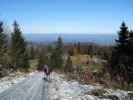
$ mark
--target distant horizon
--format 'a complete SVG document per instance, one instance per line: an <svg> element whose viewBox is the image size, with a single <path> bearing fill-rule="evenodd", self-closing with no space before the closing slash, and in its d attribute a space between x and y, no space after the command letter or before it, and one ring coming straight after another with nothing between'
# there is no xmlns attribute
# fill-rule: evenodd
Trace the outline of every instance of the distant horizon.
<svg viewBox="0 0 133 100"><path fill-rule="evenodd" d="M33 32L21 32L24 34L45 34L43 35L47 34L51 35L54 34L63 35L61 34L72 35L70 34L77 35L75 34L80 35L116 35L117 33L118 32L114 33L98 33L94 32L88 33L81 33L83 32L79 33L52 33L40 32L42 33L36 32L37 33Z"/></svg>
<svg viewBox="0 0 133 100"><path fill-rule="evenodd" d="M58 37L61 37L63 39L64 43L73 43L77 42L86 43L92 43L101 44L110 45L114 44L115 40L117 37L117 35L113 34L39 34L35 33L37 34L23 34L23 35L27 41L32 42L39 43L48 44L46 43L51 43L57 41Z"/></svg>

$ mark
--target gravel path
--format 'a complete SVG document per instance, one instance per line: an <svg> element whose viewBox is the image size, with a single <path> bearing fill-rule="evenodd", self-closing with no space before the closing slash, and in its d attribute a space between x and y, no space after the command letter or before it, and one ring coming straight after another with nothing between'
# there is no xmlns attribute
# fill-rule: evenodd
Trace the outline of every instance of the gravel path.
<svg viewBox="0 0 133 100"><path fill-rule="evenodd" d="M43 78L43 74L38 72L36 72L36 73L30 76L21 82L10 88L6 90L0 94L0 100L50 100L48 94L48 84L49 86L48 82L44 81Z"/></svg>

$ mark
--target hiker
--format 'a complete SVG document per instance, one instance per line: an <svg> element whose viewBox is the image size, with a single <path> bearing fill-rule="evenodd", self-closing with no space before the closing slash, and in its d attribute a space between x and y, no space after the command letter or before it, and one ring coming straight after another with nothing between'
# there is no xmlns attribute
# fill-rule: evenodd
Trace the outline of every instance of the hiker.
<svg viewBox="0 0 133 100"><path fill-rule="evenodd" d="M48 67L48 65L44 65L44 68L43 69L45 77L43 77L47 80L50 80L50 74L51 74L53 69Z"/></svg>
<svg viewBox="0 0 133 100"><path fill-rule="evenodd" d="M51 67L48 69L47 78L48 76L48 80L50 80L50 76L53 70Z"/></svg>
<svg viewBox="0 0 133 100"><path fill-rule="evenodd" d="M44 79L48 79L47 78L48 66L49 65L44 65L43 69L44 75Z"/></svg>

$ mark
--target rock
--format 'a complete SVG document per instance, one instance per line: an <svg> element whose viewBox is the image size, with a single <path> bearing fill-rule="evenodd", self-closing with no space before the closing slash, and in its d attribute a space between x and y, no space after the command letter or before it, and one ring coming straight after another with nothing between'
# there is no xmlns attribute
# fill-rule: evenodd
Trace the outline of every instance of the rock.
<svg viewBox="0 0 133 100"><path fill-rule="evenodd" d="M115 95L107 95L100 98L104 99L108 99L111 100L109 99L114 100L119 100L119 98Z"/></svg>
<svg viewBox="0 0 133 100"><path fill-rule="evenodd" d="M59 96L58 95L54 95L53 98L53 100L60 100Z"/></svg>
<svg viewBox="0 0 133 100"><path fill-rule="evenodd" d="M90 95L86 95L82 97L81 96L81 100L99 100L98 97Z"/></svg>
<svg viewBox="0 0 133 100"><path fill-rule="evenodd" d="M129 91L128 94L129 95L124 98L126 100L133 100L133 91Z"/></svg>

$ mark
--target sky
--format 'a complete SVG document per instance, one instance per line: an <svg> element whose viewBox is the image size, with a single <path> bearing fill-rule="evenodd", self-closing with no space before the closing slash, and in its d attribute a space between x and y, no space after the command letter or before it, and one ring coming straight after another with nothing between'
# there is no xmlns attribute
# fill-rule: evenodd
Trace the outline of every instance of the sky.
<svg viewBox="0 0 133 100"><path fill-rule="evenodd" d="M126 21L125 22L129 28L129 29L133 28L133 0L0 0L0 20L4 21L9 28L11 28L14 20L17 20L21 27L23 32L26 33L106 33L104 34L114 33L118 31L122 21Z"/></svg>

